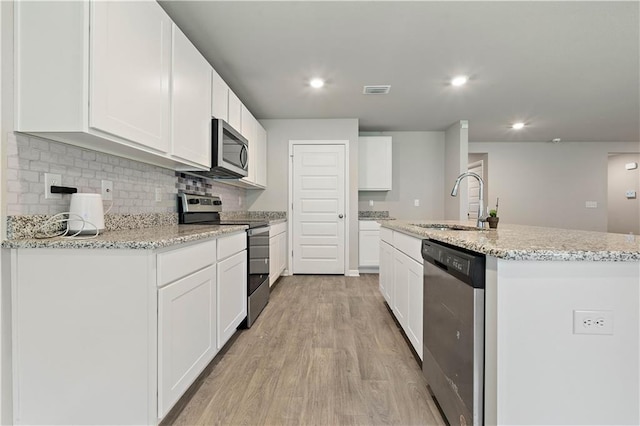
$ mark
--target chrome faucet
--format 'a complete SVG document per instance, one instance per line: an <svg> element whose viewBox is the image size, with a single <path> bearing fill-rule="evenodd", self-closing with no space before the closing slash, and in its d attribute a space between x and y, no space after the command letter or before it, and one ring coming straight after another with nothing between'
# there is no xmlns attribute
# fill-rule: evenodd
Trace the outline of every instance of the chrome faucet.
<svg viewBox="0 0 640 426"><path fill-rule="evenodd" d="M486 222L486 218L484 214L484 202L483 198L484 186L484 182L481 176L473 172L465 172L458 176L450 195L454 197L458 195L457 194L459 186L463 178L468 177L473 177L477 179L479 183L479 205L477 223L477 227L483 230L484 226L484 222Z"/></svg>

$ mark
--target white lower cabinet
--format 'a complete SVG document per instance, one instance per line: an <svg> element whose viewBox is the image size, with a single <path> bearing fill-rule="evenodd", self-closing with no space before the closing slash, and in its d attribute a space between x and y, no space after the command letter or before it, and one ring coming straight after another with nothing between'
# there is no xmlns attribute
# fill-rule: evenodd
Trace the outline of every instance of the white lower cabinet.
<svg viewBox="0 0 640 426"><path fill-rule="evenodd" d="M359 268L375 268L374 269L379 267L380 260L379 256L380 228L380 224L377 222L369 220L359 220Z"/></svg>
<svg viewBox="0 0 640 426"><path fill-rule="evenodd" d="M379 284L380 290L388 304L391 308L393 304L394 283L393 276L394 248L389 244L383 241L380 241L380 256L379 279Z"/></svg>
<svg viewBox="0 0 640 426"><path fill-rule="evenodd" d="M422 360L423 354L423 262L419 254L422 240L394 231L391 238L384 238L380 243L380 267L379 276L380 290L417 354ZM396 246L389 245L388 240L392 240ZM384 234L388 234L390 230L384 229Z"/></svg>
<svg viewBox="0 0 640 426"><path fill-rule="evenodd" d="M233 334L246 316L247 282L246 232L160 250L128 249L14 249L3 253L3 264L11 267L13 366L13 424L158 424Z"/></svg>
<svg viewBox="0 0 640 426"><path fill-rule="evenodd" d="M269 281L270 287L279 278L286 268L287 262L287 231L286 233L287 222L276 224L277 225L272 225L270 230L269 247L270 264L269 271Z"/></svg>
<svg viewBox="0 0 640 426"><path fill-rule="evenodd" d="M224 345L235 332L240 323L246 318L247 312L247 258L246 251L242 251L218 263L217 273L218 281L218 287L217 291L219 303L217 315L217 350L221 349Z"/></svg>
<svg viewBox="0 0 640 426"><path fill-rule="evenodd" d="M217 353L216 326L216 266L212 265L158 290L158 388L159 418L164 417L167 413Z"/></svg>

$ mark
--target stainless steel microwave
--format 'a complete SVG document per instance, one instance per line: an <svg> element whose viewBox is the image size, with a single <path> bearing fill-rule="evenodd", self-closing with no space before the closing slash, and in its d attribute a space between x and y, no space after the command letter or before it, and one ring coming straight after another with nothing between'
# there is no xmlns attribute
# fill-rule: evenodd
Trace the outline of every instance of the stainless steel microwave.
<svg viewBox="0 0 640 426"><path fill-rule="evenodd" d="M226 178L240 178L248 176L248 141L233 127L223 120L214 118L212 121L212 163L210 172L201 172L197 173L211 177Z"/></svg>

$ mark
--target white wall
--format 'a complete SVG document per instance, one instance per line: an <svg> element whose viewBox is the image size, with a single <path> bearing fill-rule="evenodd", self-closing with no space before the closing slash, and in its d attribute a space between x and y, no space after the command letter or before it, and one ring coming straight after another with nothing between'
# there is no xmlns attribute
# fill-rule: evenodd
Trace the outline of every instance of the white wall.
<svg viewBox="0 0 640 426"><path fill-rule="evenodd" d="M468 121L462 120L453 124L445 131L444 186L444 209L445 219L466 221L468 210L468 183L464 182L460 185L458 193L456 197L451 197L450 194L456 179L462 173L467 172L468 160Z"/></svg>
<svg viewBox="0 0 640 426"><path fill-rule="evenodd" d="M267 131L267 190L247 190L247 209L251 211L288 211L288 174L290 162L288 150L290 140L349 140L349 178L350 186L348 190L349 208L347 215L349 222L349 264L351 269L357 269L358 263L358 197L357 185L358 179L358 119L268 119L259 121Z"/></svg>
<svg viewBox="0 0 640 426"><path fill-rule="evenodd" d="M627 234L632 233L636 235L640 234L640 186L640 169L626 170L625 164L633 162L640 163L640 154L615 154L608 157L608 232L623 233ZM629 190L636 191L636 198L627 199L625 192Z"/></svg>
<svg viewBox="0 0 640 426"><path fill-rule="evenodd" d="M556 144L544 142L470 142L469 153L487 153L490 162L488 183L489 189L488 203L495 203L496 196L500 198L500 209L499 214L501 223L509 223L607 232L607 183L608 153L613 152L640 152L640 142L623 143L619 142L563 142ZM585 201L597 201L598 208L585 208Z"/></svg>
<svg viewBox="0 0 640 426"><path fill-rule="evenodd" d="M444 132L386 132L366 133L362 132L362 136L373 135L392 136L392 191L359 191L359 210L370 211L389 211L390 216L399 219L444 219ZM420 206L414 207L414 199L420 199ZM374 207L369 207L369 200L374 200Z"/></svg>

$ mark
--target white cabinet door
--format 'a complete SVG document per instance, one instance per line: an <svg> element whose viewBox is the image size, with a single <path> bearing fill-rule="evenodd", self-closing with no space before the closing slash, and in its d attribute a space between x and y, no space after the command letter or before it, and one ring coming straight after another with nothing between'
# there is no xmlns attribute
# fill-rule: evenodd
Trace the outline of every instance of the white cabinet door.
<svg viewBox="0 0 640 426"><path fill-rule="evenodd" d="M210 65L176 25L173 24L172 87L172 155L204 167L208 169L211 165L211 110L212 104L211 97L212 91L211 87L212 69Z"/></svg>
<svg viewBox="0 0 640 426"><path fill-rule="evenodd" d="M267 184L267 167L268 163L267 156L267 133L260 123L256 121L256 140L258 148L257 160L256 165L256 183L262 187L266 188Z"/></svg>
<svg viewBox="0 0 640 426"><path fill-rule="evenodd" d="M229 88L225 81L220 76L214 69L212 75L212 117L223 120L227 122L229 121L228 113L229 103Z"/></svg>
<svg viewBox="0 0 640 426"><path fill-rule="evenodd" d="M393 280L394 286L393 301L393 305L392 309L395 316L405 332L407 328L409 308L409 263L411 260L408 256L401 252L394 249L393 260Z"/></svg>
<svg viewBox="0 0 640 426"><path fill-rule="evenodd" d="M246 318L247 312L247 257L246 250L244 250L218 263L217 268L217 326L218 350L224 345L235 332L240 323Z"/></svg>
<svg viewBox="0 0 640 426"><path fill-rule="evenodd" d="M160 418L164 417L186 390L213 358L217 352L216 329L216 266L212 265L158 290L158 381L158 414Z"/></svg>
<svg viewBox="0 0 640 426"><path fill-rule="evenodd" d="M239 132L241 132L242 128L242 104L240 100L230 88L228 91L228 122L233 128Z"/></svg>
<svg viewBox="0 0 640 426"><path fill-rule="evenodd" d="M388 191L392 189L392 138L389 136L373 136L369 137L359 137L358 151L359 161L358 166L359 180L358 187L360 191Z"/></svg>
<svg viewBox="0 0 640 426"><path fill-rule="evenodd" d="M389 307L393 309L394 281L393 283L394 250L392 246L382 240L379 247L380 253L379 282L380 290Z"/></svg>
<svg viewBox="0 0 640 426"><path fill-rule="evenodd" d="M380 232L371 230L359 230L359 267L378 267L380 263Z"/></svg>
<svg viewBox="0 0 640 426"><path fill-rule="evenodd" d="M249 184L255 184L256 180L256 170L259 154L256 139L256 131L257 121L250 112L244 105L241 105L242 128L241 133L248 141L247 149L248 151L248 173L247 177L240 179Z"/></svg>
<svg viewBox="0 0 640 426"><path fill-rule="evenodd" d="M127 2L97 1L91 3L90 106L89 125L94 128L129 140L161 152L168 152L170 139L170 84L171 34L172 22L157 2Z"/></svg>
<svg viewBox="0 0 640 426"><path fill-rule="evenodd" d="M407 326L405 331L415 350L421 359L423 358L423 265L412 259L408 261L408 271L407 280L409 300L407 322Z"/></svg>
<svg viewBox="0 0 640 426"><path fill-rule="evenodd" d="M287 268L287 258L288 260L287 251L287 232L279 233L279 243L278 247L279 253L278 257L279 261L278 270L278 275L281 275Z"/></svg>
<svg viewBox="0 0 640 426"><path fill-rule="evenodd" d="M269 242L269 285L271 286L277 279L279 275L278 269L280 261L279 257L280 255L279 247L280 241L279 235L269 237Z"/></svg>

